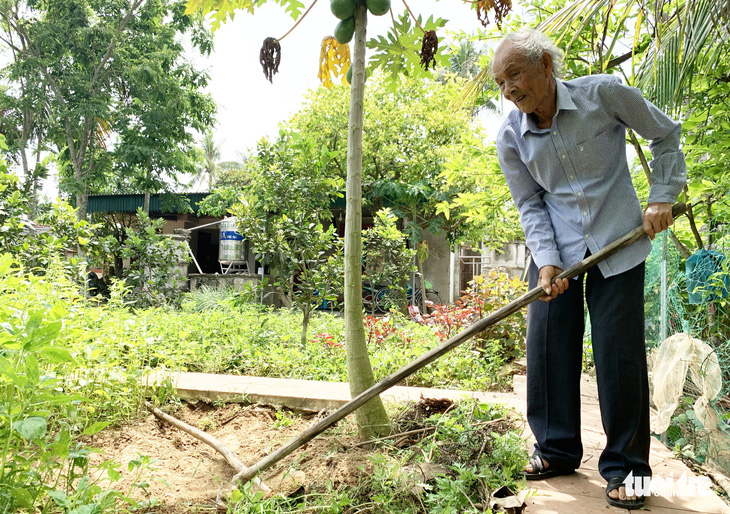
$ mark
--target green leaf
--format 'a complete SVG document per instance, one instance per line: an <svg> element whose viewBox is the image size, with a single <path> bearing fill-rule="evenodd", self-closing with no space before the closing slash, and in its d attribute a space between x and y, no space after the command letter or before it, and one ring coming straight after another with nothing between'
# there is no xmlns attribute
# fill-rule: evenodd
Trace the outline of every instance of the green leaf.
<svg viewBox="0 0 730 514"><path fill-rule="evenodd" d="M231 491L230 500L229 498L230 503L234 503L233 504L241 502L243 499L243 495L240 490L236 488Z"/></svg>
<svg viewBox="0 0 730 514"><path fill-rule="evenodd" d="M97 503L89 504L80 506L74 509L69 511L68 514L102 514L104 511L103 507Z"/></svg>
<svg viewBox="0 0 730 514"><path fill-rule="evenodd" d="M47 431L47 422L46 418L35 416L26 418L25 420L16 422L14 425L15 430L26 440L33 440L43 438Z"/></svg>
<svg viewBox="0 0 730 514"><path fill-rule="evenodd" d="M0 375L4 375L10 378L17 386L22 387L26 382L24 378L17 375L11 363L6 357L0 356Z"/></svg>
<svg viewBox="0 0 730 514"><path fill-rule="evenodd" d="M43 348L40 352L41 356L51 363L56 364L68 362L74 362L74 359L70 352L64 348L49 346L51 347Z"/></svg>
<svg viewBox="0 0 730 514"><path fill-rule="evenodd" d="M22 507L29 509L31 509L33 504L33 498L29 491L23 488L13 487L12 489L11 496L15 499L17 504Z"/></svg>
<svg viewBox="0 0 730 514"><path fill-rule="evenodd" d="M95 422L95 423L85 429L83 432L86 435L91 435L95 434L99 432L105 428L111 423L108 422Z"/></svg>
<svg viewBox="0 0 730 514"><path fill-rule="evenodd" d="M31 386L37 386L39 382L40 376L40 372L37 359L33 354L28 354L25 359L26 375Z"/></svg>
<svg viewBox="0 0 730 514"><path fill-rule="evenodd" d="M69 499L67 495L61 491L53 489L47 492L47 495L51 497L59 507L68 508L70 505Z"/></svg>
<svg viewBox="0 0 730 514"><path fill-rule="evenodd" d="M55 436L54 441L51 446L51 454L56 457L60 459L64 459L68 457L71 439L69 431L67 429L63 429Z"/></svg>

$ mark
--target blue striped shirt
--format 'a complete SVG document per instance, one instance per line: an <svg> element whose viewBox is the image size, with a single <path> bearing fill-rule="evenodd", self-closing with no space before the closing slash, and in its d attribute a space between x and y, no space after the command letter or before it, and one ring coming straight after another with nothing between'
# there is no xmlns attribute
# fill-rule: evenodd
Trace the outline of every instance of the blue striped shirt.
<svg viewBox="0 0 730 514"><path fill-rule="evenodd" d="M584 258L587 250L594 253L642 223L643 211L632 183L626 156L626 126L650 141L652 174L649 202L675 202L686 182L685 156L679 149L681 126L643 98L638 89L622 85L617 76L595 75L564 82L556 80L557 110L550 129L540 129L530 116L517 110L510 111L496 138L499 161L519 213L527 244L538 268L549 264L566 270ZM621 273L641 263L652 249L648 235L597 265L605 277Z"/></svg>

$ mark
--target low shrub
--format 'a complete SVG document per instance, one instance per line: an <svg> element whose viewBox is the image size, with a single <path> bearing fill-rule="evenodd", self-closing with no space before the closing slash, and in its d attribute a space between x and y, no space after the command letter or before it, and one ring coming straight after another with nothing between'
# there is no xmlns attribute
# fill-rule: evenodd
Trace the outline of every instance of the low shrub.
<svg viewBox="0 0 730 514"><path fill-rule="evenodd" d="M121 478L120 465L108 460L91 470L88 459L93 451L82 443L83 437L93 434L137 411L143 399L140 381L142 370L124 367L99 357L99 348L70 344L78 333L74 321L86 317L87 311L75 285L68 279L62 267L47 269L42 277L26 273L8 254L0 255L0 415L0 512L28 511L101 512L116 505L118 500L136 506L123 492L99 484L102 476L113 484ZM131 464L129 470L149 466L140 460L139 466Z"/></svg>

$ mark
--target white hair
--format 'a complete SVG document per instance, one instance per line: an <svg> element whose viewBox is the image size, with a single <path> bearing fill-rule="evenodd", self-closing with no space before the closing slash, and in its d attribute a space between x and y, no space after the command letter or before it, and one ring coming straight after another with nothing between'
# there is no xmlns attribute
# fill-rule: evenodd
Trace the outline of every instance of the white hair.
<svg viewBox="0 0 730 514"><path fill-rule="evenodd" d="M510 33L505 36L502 42L510 41L513 45L515 49L532 62L536 63L541 60L545 51L551 55L553 64L552 73L553 77L558 78L562 77L564 69L564 54L546 34L528 27L523 27L515 31Z"/></svg>

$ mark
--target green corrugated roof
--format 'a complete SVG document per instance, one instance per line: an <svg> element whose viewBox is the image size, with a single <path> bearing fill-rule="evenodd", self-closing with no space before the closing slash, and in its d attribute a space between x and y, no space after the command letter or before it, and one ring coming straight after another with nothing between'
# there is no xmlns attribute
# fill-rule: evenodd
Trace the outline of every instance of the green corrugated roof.
<svg viewBox="0 0 730 514"><path fill-rule="evenodd" d="M119 194L117 195L89 195L87 210L90 215L96 212L122 212L135 213L138 209L144 206L144 194ZM153 194L150 199L150 212L157 213L180 213L180 210L174 208L174 201L171 194ZM210 193L186 193L174 195L175 196L187 199L194 213L198 212L198 204Z"/></svg>

